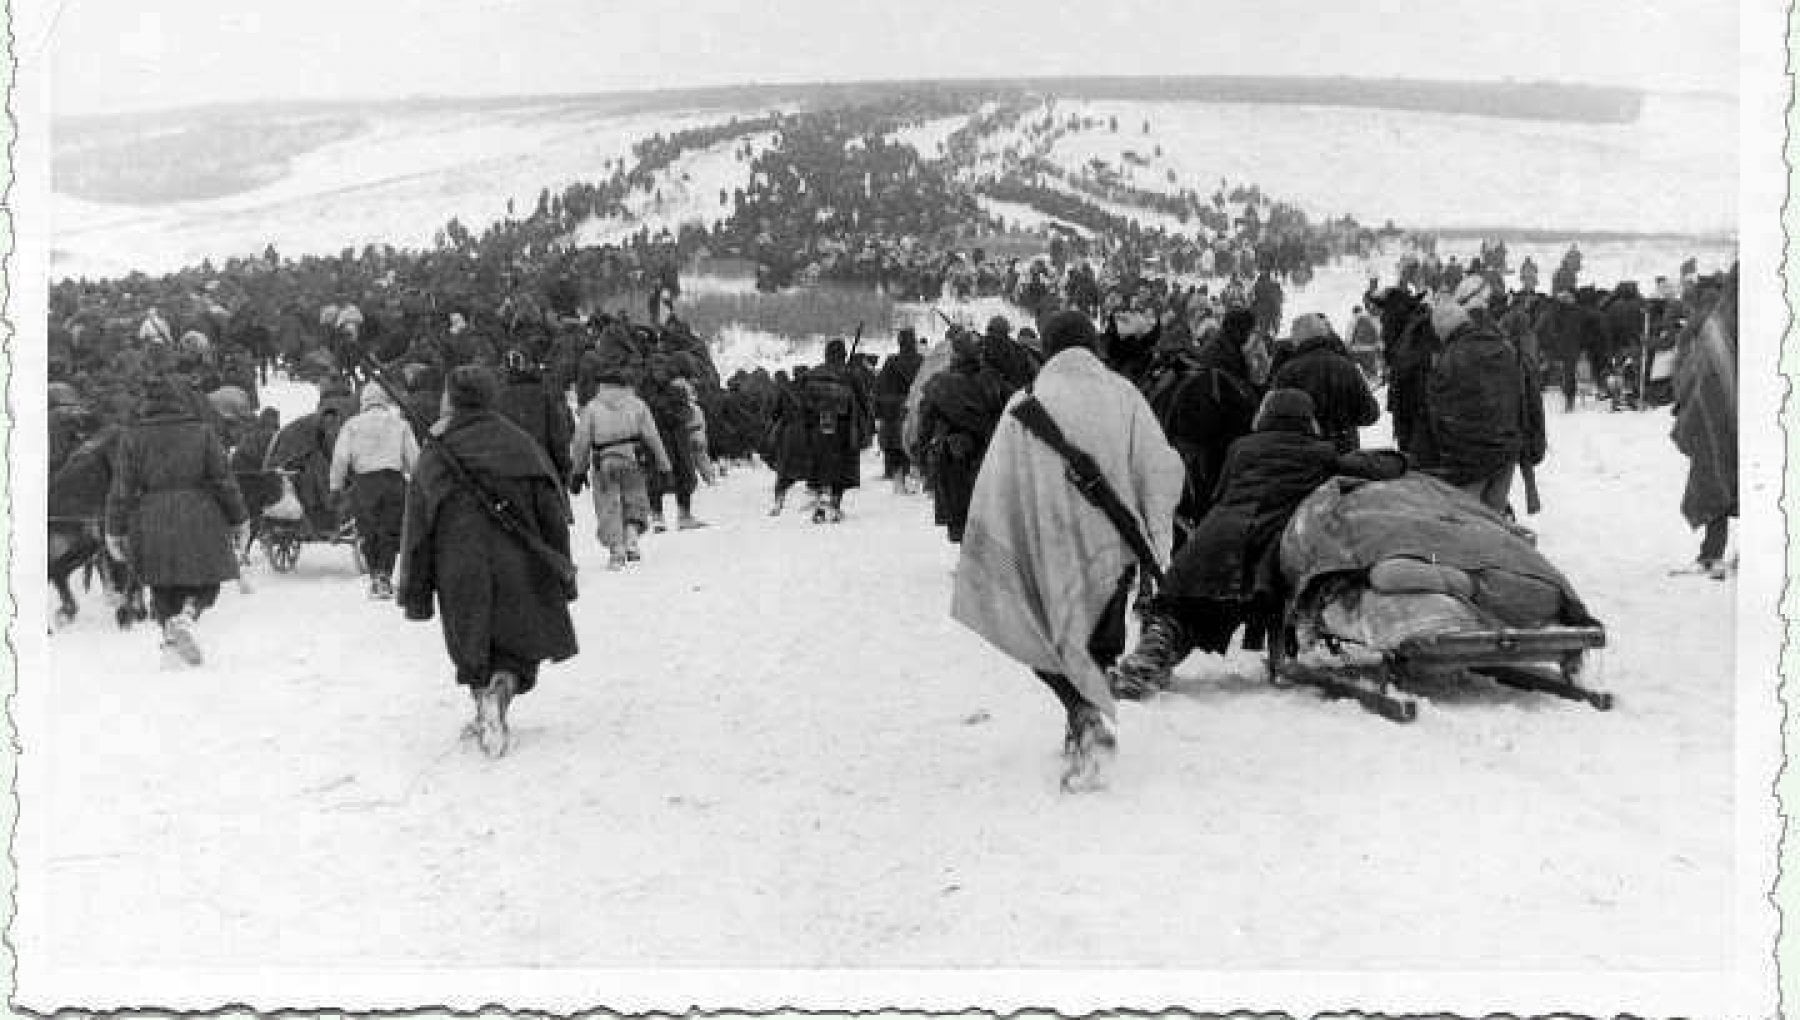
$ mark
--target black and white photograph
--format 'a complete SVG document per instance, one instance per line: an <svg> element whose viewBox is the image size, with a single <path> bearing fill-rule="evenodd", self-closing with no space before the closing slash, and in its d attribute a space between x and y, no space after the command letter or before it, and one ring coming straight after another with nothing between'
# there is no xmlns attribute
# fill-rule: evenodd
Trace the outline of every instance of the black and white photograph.
<svg viewBox="0 0 1800 1020"><path fill-rule="evenodd" d="M7 286L13 770L11 1004L26 1011L213 1010L1152 1010L1722 1017L1778 1016L1782 615L1787 577L1784 246L1788 10L1773 0L1517 0L1497 6L1249 0L580 3L576 0L244 0L228 5L14 0Z"/></svg>

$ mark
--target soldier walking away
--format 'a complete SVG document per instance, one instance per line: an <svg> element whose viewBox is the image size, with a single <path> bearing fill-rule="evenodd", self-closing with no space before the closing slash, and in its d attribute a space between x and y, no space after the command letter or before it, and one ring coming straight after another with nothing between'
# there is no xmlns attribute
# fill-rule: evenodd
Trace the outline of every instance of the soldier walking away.
<svg viewBox="0 0 1800 1020"><path fill-rule="evenodd" d="M246 521L246 507L216 432L194 413L179 384L161 375L146 381L140 416L122 438L106 507L105 542L114 558L131 563L139 580L151 590L153 617L161 628L166 664L172 654L192 666L203 661L196 620L215 603L222 582L239 577L232 532Z"/></svg>
<svg viewBox="0 0 1800 1020"><path fill-rule="evenodd" d="M571 493L577 495L591 479L599 539L609 552L608 570L616 570L640 559L639 538L648 526L651 509L647 489L646 470L668 473L672 467L650 408L632 391L628 370L620 366L601 368L594 379L595 392L578 417L570 449L571 471L569 482Z"/></svg>
<svg viewBox="0 0 1800 1020"><path fill-rule="evenodd" d="M884 463L884 477L891 481L896 493L908 493L912 466L905 449L904 436L906 400L923 360L917 348L916 336L912 328L901 329L898 338L898 352L885 361L876 377L873 389L874 414L878 422L878 435Z"/></svg>
<svg viewBox="0 0 1800 1020"><path fill-rule="evenodd" d="M843 519L842 502L845 492L860 486L860 451L866 446L872 426L868 398L860 379L847 367L847 349L842 340L832 340L826 346L824 363L808 371L801 387L809 442L809 484L823 500L814 510L814 523L836 523Z"/></svg>
<svg viewBox="0 0 1800 1020"><path fill-rule="evenodd" d="M470 365L453 369L446 382L447 419L421 455L408 491L397 599L409 620L428 621L438 613L457 682L470 692L476 716L465 730L489 756L503 755L510 747L509 709L513 699L534 689L542 661L565 661L578 651L568 603L575 598L572 569L568 569L570 514L563 483L536 440L494 410L499 384L487 368ZM501 501L512 510L502 525L495 505Z"/></svg>
<svg viewBox="0 0 1800 1020"><path fill-rule="evenodd" d="M1098 334L1085 315L1073 311L1054 314L1042 327L1047 360L1030 389L1014 397L996 429L975 488L956 575L952 617L1037 674L1062 705L1066 715L1063 788L1072 791L1098 788L1117 745L1112 720L1116 709L1105 671L1124 649L1127 604L1138 570L1161 572L1173 539L1173 515L1182 487L1182 467L1137 388L1104 366L1094 351ZM1070 450L1077 451L1088 472L1078 471ZM1057 429L1061 447L1051 444L1049 428Z"/></svg>
<svg viewBox="0 0 1800 1020"><path fill-rule="evenodd" d="M329 489L335 498L347 494L354 514L360 546L370 575L370 597L378 600L393 598L392 574L399 547L407 480L414 471L419 451L411 426L397 412L381 383L366 383L360 398L361 411L341 427L331 457Z"/></svg>

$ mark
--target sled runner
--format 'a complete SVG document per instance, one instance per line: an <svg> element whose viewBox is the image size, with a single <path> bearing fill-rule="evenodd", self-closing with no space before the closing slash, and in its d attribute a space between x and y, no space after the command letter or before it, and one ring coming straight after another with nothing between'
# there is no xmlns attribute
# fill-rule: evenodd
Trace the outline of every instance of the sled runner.
<svg viewBox="0 0 1800 1020"><path fill-rule="evenodd" d="M1310 684L1332 697L1350 697L1385 718L1407 723L1417 717L1417 689L1485 677L1509 687L1552 694L1608 711L1613 697L1586 682L1587 652L1606 646L1605 628L1590 616L1565 578L1535 549L1527 533L1453 487L1425 475L1412 474L1379 483L1338 477L1320 488L1299 508L1282 539L1281 568L1291 596L1270 642L1270 675L1279 682Z"/></svg>

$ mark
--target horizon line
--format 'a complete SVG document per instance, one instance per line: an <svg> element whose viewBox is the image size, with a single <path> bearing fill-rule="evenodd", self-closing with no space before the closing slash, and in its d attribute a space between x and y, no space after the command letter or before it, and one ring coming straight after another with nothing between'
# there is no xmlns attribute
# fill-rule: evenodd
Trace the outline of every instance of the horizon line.
<svg viewBox="0 0 1800 1020"><path fill-rule="evenodd" d="M796 81L744 80L723 83L614 88L575 92L501 93L412 92L401 95L232 99L194 102L168 106L52 114L52 122L69 123L96 122L135 117L155 117L269 107L310 108L427 105L466 103L503 105L584 100L673 98L752 90L768 93L784 90L884 87L946 88L1003 87L1027 88L1033 83L1199 83L1268 82L1380 84L1506 90L1554 90L1624 97L1658 95L1737 101L1736 93L1716 88L1653 88L1646 86L1548 79L1494 78L1449 79L1395 75L1378 76L1333 74L1227 75L1175 75L1032 74L1007 76L872 77Z"/></svg>

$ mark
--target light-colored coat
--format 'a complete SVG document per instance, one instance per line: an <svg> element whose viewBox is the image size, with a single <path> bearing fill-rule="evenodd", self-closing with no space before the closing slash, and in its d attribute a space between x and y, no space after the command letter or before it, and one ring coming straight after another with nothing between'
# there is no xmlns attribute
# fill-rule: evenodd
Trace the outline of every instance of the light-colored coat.
<svg viewBox="0 0 1800 1020"><path fill-rule="evenodd" d="M612 384L602 384L577 417L570 450L571 470L579 476L589 471L595 449L640 440L649 450L659 472L671 472L671 462L652 414L646 403L628 387Z"/></svg>
<svg viewBox="0 0 1800 1020"><path fill-rule="evenodd" d="M329 477L330 492L341 492L351 475L384 470L397 471L408 477L412 476L419 454L419 448L410 425L396 410L384 391L364 392L360 412L348 420L339 431L333 447Z"/></svg>
<svg viewBox="0 0 1800 1020"><path fill-rule="evenodd" d="M1114 708L1107 678L1086 649L1096 626L1135 556L1112 522L1070 484L1063 459L1029 432L1009 413L1020 394L1014 396L992 439L975 486L956 576L951 616L1027 668L1066 675L1088 701L1110 715ZM1173 540L1174 512L1183 487L1183 466L1139 391L1083 348L1059 352L1042 367L1032 390L1069 441L1092 456L1119 497L1132 512L1162 567L1167 565Z"/></svg>

